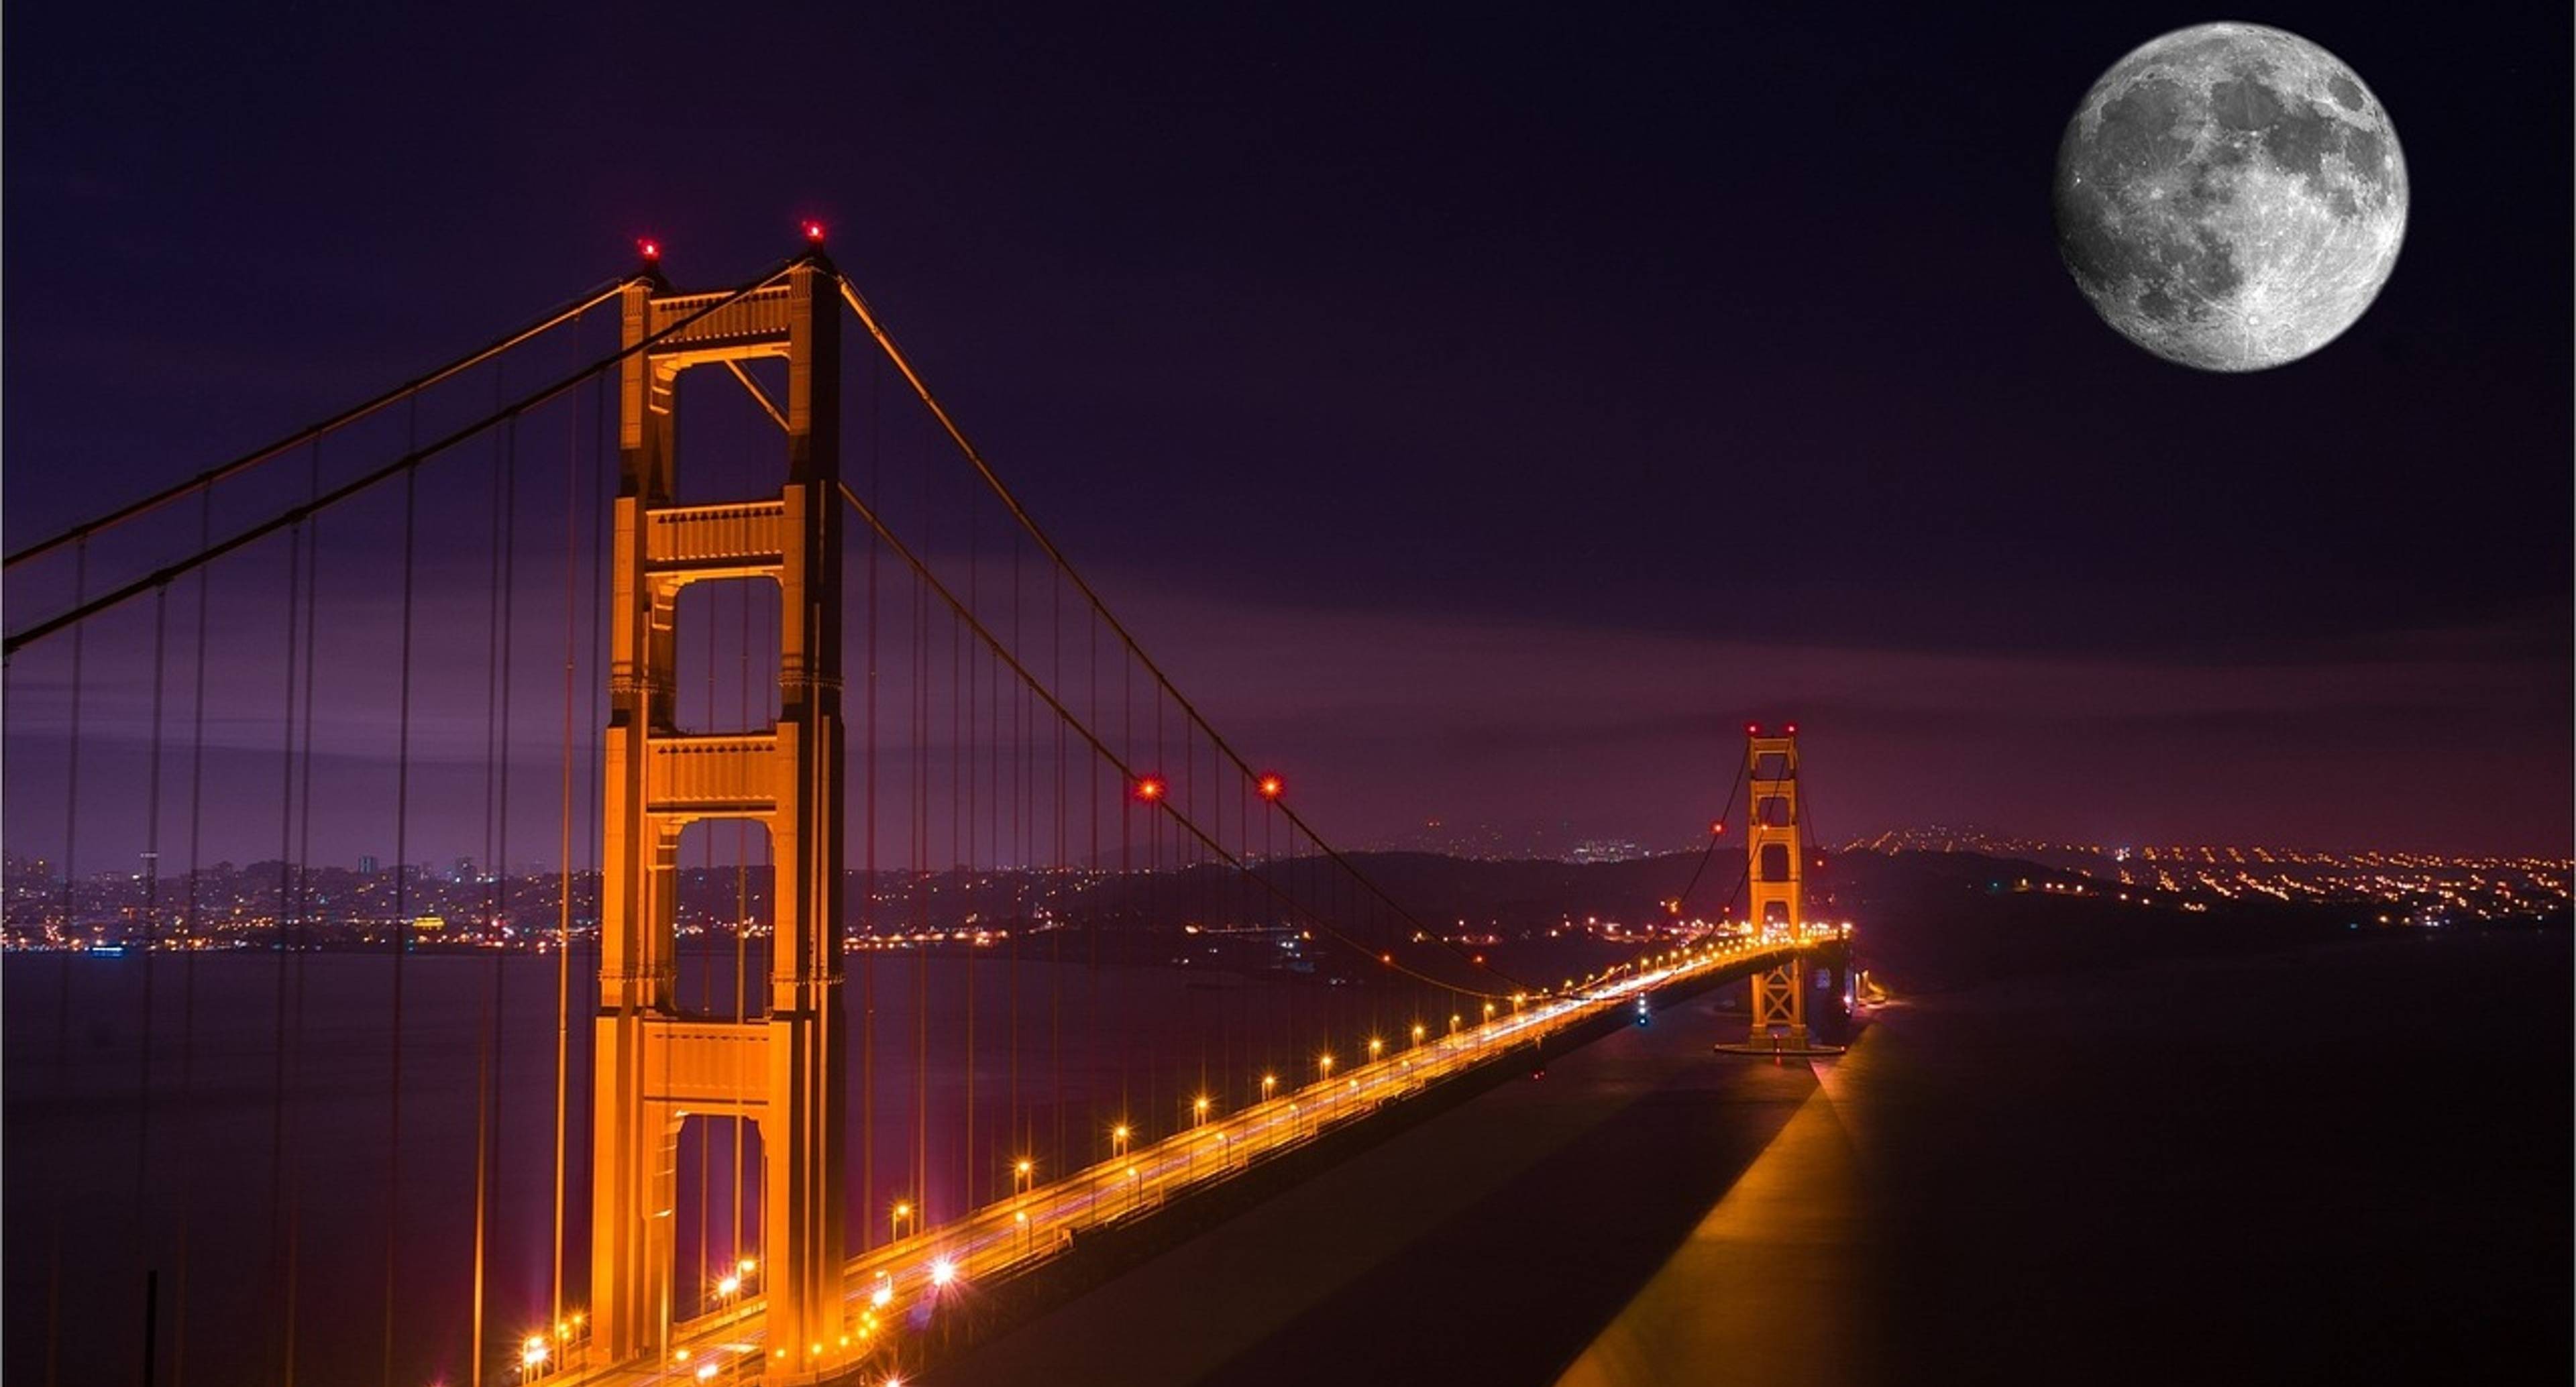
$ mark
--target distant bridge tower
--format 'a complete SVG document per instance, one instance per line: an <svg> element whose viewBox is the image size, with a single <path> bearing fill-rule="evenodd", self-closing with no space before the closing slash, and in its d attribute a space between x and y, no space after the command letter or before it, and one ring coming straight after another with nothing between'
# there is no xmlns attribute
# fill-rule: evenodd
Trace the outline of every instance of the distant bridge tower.
<svg viewBox="0 0 2576 1387"><path fill-rule="evenodd" d="M1806 923L1803 881L1805 855L1797 783L1798 756L1795 724L1789 724L1777 735L1766 736L1758 725L1748 725L1746 778L1749 788L1750 824L1746 837L1749 920L1758 931L1777 924L1794 931ZM1750 996L1751 1029L1748 1043L1758 1049L1776 1045L1791 1051L1808 1049L1803 955L1792 955L1787 961L1752 978Z"/></svg>
<svg viewBox="0 0 2576 1387"><path fill-rule="evenodd" d="M610 722L606 733L606 819L595 1067L591 1325L595 1349L613 1361L667 1353L674 1306L677 1142L689 1116L736 1116L756 1123L762 1152L760 1279L768 1344L788 1351L763 1374L771 1382L827 1378L845 1366L842 1265L845 1046L841 1021L842 788L841 503L838 492L839 326L832 269L818 254L623 362L620 415L621 489L615 504ZM767 828L775 869L773 939L765 1019L739 1020L685 1014L675 998L677 863L682 827L703 818L754 820ZM691 582L745 578L772 579L780 604L779 720L765 731L685 734L676 724L678 592ZM784 358L785 487L771 496L724 504L674 505L677 378L686 368ZM674 295L640 281L623 292L623 341L629 348L723 301L724 294Z"/></svg>

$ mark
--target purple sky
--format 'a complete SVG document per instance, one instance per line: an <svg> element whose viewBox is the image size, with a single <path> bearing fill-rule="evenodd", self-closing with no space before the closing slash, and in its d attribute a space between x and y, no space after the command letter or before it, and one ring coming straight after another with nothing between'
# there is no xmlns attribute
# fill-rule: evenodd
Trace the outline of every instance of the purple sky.
<svg viewBox="0 0 2576 1387"><path fill-rule="evenodd" d="M2568 17L2537 11L2471 45L2425 42L2420 19L2339 5L2266 14L2350 60L2392 111L2418 193L2397 274L2361 324L2310 361L2244 378L2192 374L2131 349L2094 320L2055 258L2045 187L2060 126L2101 67L2192 14L1566 12L1450 26L1348 11L1127 22L941 7L935 19L814 11L732 60L692 58L685 97L646 76L707 48L703 14L405 16L253 9L140 24L92 7L13 15L7 62L5 528L10 549L333 411L621 269L633 235L661 237L681 283L726 284L780 254L809 212L1003 472L1226 735L1295 774L1301 806L1338 841L1382 841L1436 817L1677 844L1716 807L1745 719L1799 718L1829 837L1939 820L2073 839L2568 851L2571 787ZM426 856L476 851L444 797L480 805L485 551L432 553L461 594L423 610L422 754ZM383 528L328 583L342 764L319 857L391 856L379 789L387 649L362 623L388 603ZM256 601L283 561L247 556L217 630L243 685L216 788L239 857L271 854L275 733L255 686L279 631ZM11 669L6 828L13 848L59 838L61 651L37 649ZM132 676L87 712L93 771L139 733L149 602L96 636L90 678ZM529 426L528 563L560 565L561 418ZM518 739L536 768L561 730L534 634L561 617L559 588L531 596ZM489 450L441 463L439 502L479 525ZM49 612L67 577L11 573L10 630ZM897 426L887 451L909 467L928 444ZM248 520L266 501L250 488L220 514ZM190 516L136 552L184 542Z"/></svg>

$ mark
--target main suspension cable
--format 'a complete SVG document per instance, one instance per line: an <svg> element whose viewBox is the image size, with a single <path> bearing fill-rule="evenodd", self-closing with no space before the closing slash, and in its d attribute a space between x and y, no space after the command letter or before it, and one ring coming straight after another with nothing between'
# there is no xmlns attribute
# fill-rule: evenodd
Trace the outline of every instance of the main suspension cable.
<svg viewBox="0 0 2576 1387"><path fill-rule="evenodd" d="M1139 777L1135 769L1103 741L1032 674L898 536L844 482L838 487L845 502L872 528L895 555L912 567L922 587L939 596L954 616L969 629L1065 722L1132 785ZM1465 995L1497 999L1511 994L1485 992L1426 974L1393 959L1391 952L1372 948L1349 935L1263 878L1163 795L1154 803L1192 838L1232 868L1260 880L1294 912L1303 915L1342 944L1376 959L1381 965L1436 988Z"/></svg>
<svg viewBox="0 0 2576 1387"><path fill-rule="evenodd" d="M1208 735L1214 747L1247 778L1258 773L1192 704L1109 609L1104 600L1018 501L947 411L845 274L836 278L845 303L910 386L955 447L1026 532L1073 583L1140 664L1189 719ZM1468 961L1471 966L1517 987L1517 982L1427 926L1311 828L1282 800L1272 803L1315 847L1414 929L1415 933Z"/></svg>
<svg viewBox="0 0 2576 1387"><path fill-rule="evenodd" d="M497 356L584 313L620 293L639 277L630 274L608 283L469 354L296 433L8 555L0 566L9 568L117 526L231 478L346 425L354 423Z"/></svg>
<svg viewBox="0 0 2576 1387"><path fill-rule="evenodd" d="M14 655L25 646L128 600L395 477L502 422L545 403L683 331L712 314L768 285L803 258L785 261L676 322L519 399L423 447L417 447L381 467L239 533L26 630L8 636L0 644L0 658Z"/></svg>
<svg viewBox="0 0 2576 1387"><path fill-rule="evenodd" d="M1696 886L1722 840L1725 821L1744 782L1747 767L1744 761L1739 760L1736 776L1717 818L1713 823L1708 843L1683 890L1674 899L1674 913L1678 912Z"/></svg>

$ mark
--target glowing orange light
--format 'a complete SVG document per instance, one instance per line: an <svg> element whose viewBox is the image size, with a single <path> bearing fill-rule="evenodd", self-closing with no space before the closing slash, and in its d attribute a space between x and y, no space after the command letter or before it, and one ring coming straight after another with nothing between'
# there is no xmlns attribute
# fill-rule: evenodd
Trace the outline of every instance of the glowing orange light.
<svg viewBox="0 0 2576 1387"><path fill-rule="evenodd" d="M1168 794L1168 784L1161 776L1148 775L1139 778L1135 784L1134 793L1138 799L1150 803L1162 800Z"/></svg>
<svg viewBox="0 0 2576 1387"><path fill-rule="evenodd" d="M1261 797L1271 800L1278 800L1284 793L1284 780L1276 773L1265 773L1259 777L1256 788Z"/></svg>

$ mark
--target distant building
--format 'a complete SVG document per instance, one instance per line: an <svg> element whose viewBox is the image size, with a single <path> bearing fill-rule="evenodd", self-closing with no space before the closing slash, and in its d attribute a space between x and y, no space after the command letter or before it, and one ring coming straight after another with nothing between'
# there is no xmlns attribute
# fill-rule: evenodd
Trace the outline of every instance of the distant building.
<svg viewBox="0 0 2576 1387"><path fill-rule="evenodd" d="M1600 863L1624 861L1649 855L1640 844L1629 840L1589 840L1575 844L1567 859L1576 863Z"/></svg>

